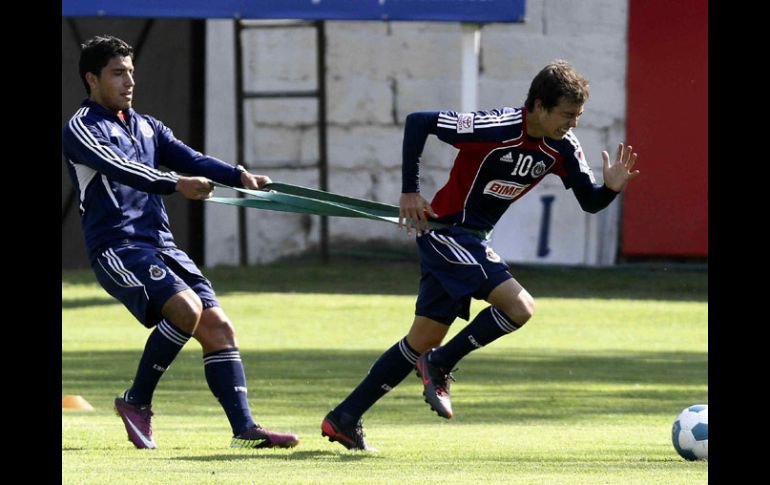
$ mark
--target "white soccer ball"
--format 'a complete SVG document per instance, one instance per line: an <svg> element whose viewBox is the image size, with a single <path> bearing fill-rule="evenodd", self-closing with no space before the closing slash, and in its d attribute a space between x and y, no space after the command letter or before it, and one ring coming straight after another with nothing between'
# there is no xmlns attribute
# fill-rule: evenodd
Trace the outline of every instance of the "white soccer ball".
<svg viewBox="0 0 770 485"><path fill-rule="evenodd" d="M684 459L692 461L708 458L708 405L699 404L688 407L681 412L673 424L672 431L672 439L674 447L679 455Z"/></svg>

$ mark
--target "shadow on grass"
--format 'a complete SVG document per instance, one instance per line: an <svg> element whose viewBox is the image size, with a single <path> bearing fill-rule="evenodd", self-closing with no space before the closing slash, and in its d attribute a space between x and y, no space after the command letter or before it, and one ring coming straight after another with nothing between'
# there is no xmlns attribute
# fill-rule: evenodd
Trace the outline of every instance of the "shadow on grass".
<svg viewBox="0 0 770 485"><path fill-rule="evenodd" d="M333 458L337 461L359 461L365 459L377 459L381 457L373 453L323 450L296 451L286 450L286 454L263 454L253 453L231 454L188 456L173 457L172 460L198 462L229 461L242 459L251 461L256 460L275 460L279 461L306 460L321 458Z"/></svg>
<svg viewBox="0 0 770 485"><path fill-rule="evenodd" d="M257 292L406 295L416 297L420 278L419 262L415 261L399 262L333 260L332 264L324 265L316 261L286 261L251 267L220 267L205 269L204 273L211 281L217 293L221 295L238 292ZM708 298L708 269L694 269L686 267L655 267L589 268L511 265L511 273L536 299L548 297L690 301L706 302ZM68 285L97 284L90 271L62 271L63 296ZM75 300L63 297L63 308L105 304L109 299L98 298Z"/></svg>
<svg viewBox="0 0 770 485"><path fill-rule="evenodd" d="M537 350L499 352L483 351L471 355L460 363L453 388L453 402L459 417L452 422L473 423L571 420L580 417L632 414L669 416L686 406L707 400L708 356L706 352L618 352L589 353ZM358 384L380 353L369 351L348 351L337 349L308 350L250 351L241 352L248 379L250 403L255 416L312 416L319 425L323 416ZM84 394L94 406L110 407L115 395L129 386L140 356L139 352L101 352L62 352L62 394ZM199 351L184 351L163 378L155 395L155 402L168 414L222 414L206 385ZM437 420L422 401L422 387L412 372L403 383L377 404L377 418L384 418L394 423L410 424Z"/></svg>
<svg viewBox="0 0 770 485"><path fill-rule="evenodd" d="M62 309L70 309L88 307L114 305L112 304L121 305L119 301L105 294L105 297L80 298L62 299Z"/></svg>

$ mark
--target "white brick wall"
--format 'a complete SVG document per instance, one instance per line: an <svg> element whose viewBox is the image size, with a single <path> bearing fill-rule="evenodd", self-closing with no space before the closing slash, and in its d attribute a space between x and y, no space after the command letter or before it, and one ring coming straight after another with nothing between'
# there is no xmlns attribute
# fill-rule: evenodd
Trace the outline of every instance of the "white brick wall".
<svg viewBox="0 0 770 485"><path fill-rule="evenodd" d="M461 109L461 26L456 23L402 22L334 22L327 22L327 54L328 136L330 191L397 204L400 189L402 123L408 113L421 110ZM623 140L625 120L627 2L607 0L562 1L528 0L526 23L482 25L478 109L522 105L532 78L546 63L564 57L591 81L591 97L576 132L596 175L601 180L601 150L613 152L616 144ZM511 207L495 232L494 247L504 257L518 261L578 264L612 264L617 246L619 200L597 215L585 214L556 177L548 177L531 193ZM312 99L252 100L245 106L247 158L251 162L297 161L308 164L317 161L316 105ZM316 88L315 31L310 29L248 30L244 38L245 86L255 90L304 90ZM226 160L234 160L232 21L208 21L207 126L207 151ZM263 262L304 250L318 243L318 217L284 215L249 209L250 262ZM238 260L234 207L208 204L206 219L207 264L233 264ZM421 184L423 193L429 200L445 182L456 150L431 136L424 152ZM408 241L393 225L355 219L330 218L331 239ZM551 224L550 255L544 258L536 255L542 205L541 196L555 195ZM318 181L314 170L267 170L274 180L315 187Z"/></svg>

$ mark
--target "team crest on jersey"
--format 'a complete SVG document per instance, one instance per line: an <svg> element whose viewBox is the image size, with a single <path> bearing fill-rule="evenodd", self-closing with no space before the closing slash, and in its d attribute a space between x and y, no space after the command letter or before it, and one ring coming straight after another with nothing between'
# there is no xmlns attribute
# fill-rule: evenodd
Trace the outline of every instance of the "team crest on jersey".
<svg viewBox="0 0 770 485"><path fill-rule="evenodd" d="M473 113L459 113L457 119L457 133L474 133L474 117Z"/></svg>
<svg viewBox="0 0 770 485"><path fill-rule="evenodd" d="M521 185L513 182L502 180L493 180L488 182L483 192L485 194L493 196L501 199L512 200L522 193L529 185Z"/></svg>
<svg viewBox="0 0 770 485"><path fill-rule="evenodd" d="M152 280L157 281L161 280L162 279L166 276L166 271L156 265L151 265L149 269L150 276Z"/></svg>
<svg viewBox="0 0 770 485"><path fill-rule="evenodd" d="M153 137L154 133L154 132L151 126L144 120L140 120L139 123L139 127L141 132L145 137L149 138Z"/></svg>
<svg viewBox="0 0 770 485"><path fill-rule="evenodd" d="M532 169L531 172L532 177L535 178L542 176L546 169L545 163L541 160L536 163Z"/></svg>
<svg viewBox="0 0 770 485"><path fill-rule="evenodd" d="M501 260L500 256L490 247L486 247L486 258L491 262L497 263L501 261Z"/></svg>

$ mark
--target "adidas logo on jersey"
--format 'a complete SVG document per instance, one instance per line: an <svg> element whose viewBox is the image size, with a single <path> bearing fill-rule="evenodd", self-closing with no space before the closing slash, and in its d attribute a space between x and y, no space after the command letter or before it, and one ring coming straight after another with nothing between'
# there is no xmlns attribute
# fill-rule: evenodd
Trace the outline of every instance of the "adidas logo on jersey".
<svg viewBox="0 0 770 485"><path fill-rule="evenodd" d="M110 132L110 136L112 137L119 138L120 136L120 132L116 126L113 126Z"/></svg>
<svg viewBox="0 0 770 485"><path fill-rule="evenodd" d="M506 162L513 163L513 159L512 152L508 152L500 158L501 163L502 162Z"/></svg>

